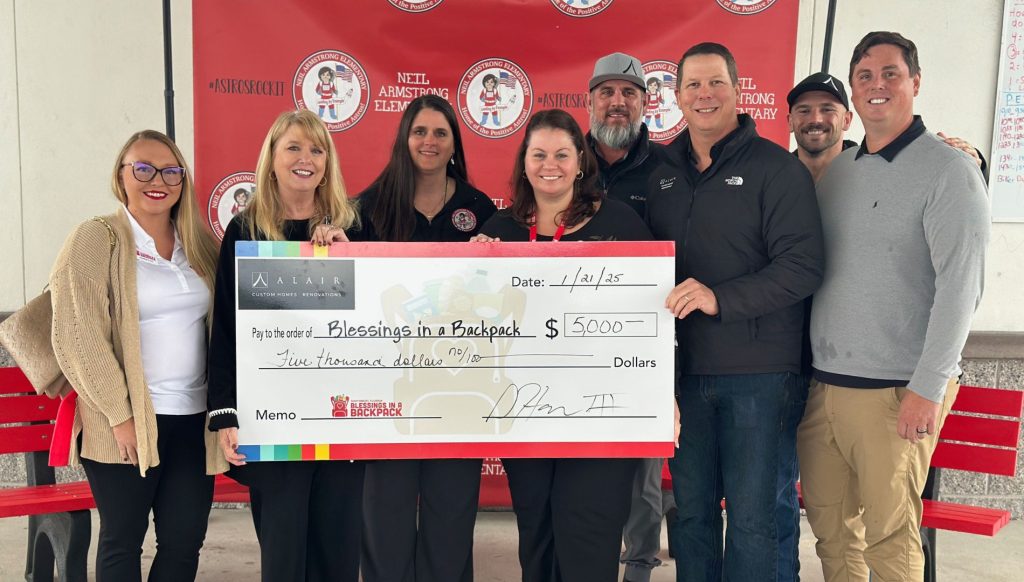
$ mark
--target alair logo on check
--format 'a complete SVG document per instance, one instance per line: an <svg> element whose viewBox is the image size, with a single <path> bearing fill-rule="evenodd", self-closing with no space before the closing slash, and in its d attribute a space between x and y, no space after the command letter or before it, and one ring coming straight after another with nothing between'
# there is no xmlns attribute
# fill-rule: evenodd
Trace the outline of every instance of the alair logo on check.
<svg viewBox="0 0 1024 582"><path fill-rule="evenodd" d="M260 257L238 257L236 261L237 273L237 305L239 310L347 310L354 309L355 291L355 279L354 262L350 259L336 259L301 257L264 258Z"/></svg>
<svg viewBox="0 0 1024 582"><path fill-rule="evenodd" d="M743 186L743 178L739 176L734 176L729 178L725 179L725 184L733 186Z"/></svg>

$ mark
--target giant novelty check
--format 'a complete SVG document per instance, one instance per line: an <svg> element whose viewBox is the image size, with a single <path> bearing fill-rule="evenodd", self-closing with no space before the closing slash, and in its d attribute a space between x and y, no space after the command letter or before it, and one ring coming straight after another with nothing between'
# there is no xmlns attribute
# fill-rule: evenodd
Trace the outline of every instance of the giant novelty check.
<svg viewBox="0 0 1024 582"><path fill-rule="evenodd" d="M673 453L674 324L663 303L674 282L674 244L665 242L453 243L338 243L328 248L289 242L237 242L236 246L237 290L237 373L240 450L249 461L405 458L562 457L665 457Z"/></svg>

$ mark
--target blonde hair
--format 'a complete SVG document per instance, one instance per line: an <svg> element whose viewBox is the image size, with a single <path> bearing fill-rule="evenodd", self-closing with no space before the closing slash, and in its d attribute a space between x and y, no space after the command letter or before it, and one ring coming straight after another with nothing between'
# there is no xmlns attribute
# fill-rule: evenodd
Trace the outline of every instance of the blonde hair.
<svg viewBox="0 0 1024 582"><path fill-rule="evenodd" d="M359 219L355 204L348 198L340 168L336 149L325 125L313 111L304 110L287 111L279 115L271 127L262 145L256 168L256 188L253 198L244 213L251 239L283 240L284 211L277 182L273 173L274 150L278 142L287 130L293 126L301 128L306 137L327 153L324 179L314 192L314 213L310 222L310 236L316 225L329 216L333 225L346 229L358 225Z"/></svg>
<svg viewBox="0 0 1024 582"><path fill-rule="evenodd" d="M158 142L166 146L172 153L178 165L185 169L185 177L181 184L181 194L178 201L171 210L171 219L180 240L189 263L204 280L208 287L212 288L218 257L218 243L200 215L192 174L181 152L174 142L161 132L154 130L143 130L132 135L122 147L116 159L111 184L114 195L126 207L128 202L122 178L122 170L125 156L132 145L139 141L146 140Z"/></svg>

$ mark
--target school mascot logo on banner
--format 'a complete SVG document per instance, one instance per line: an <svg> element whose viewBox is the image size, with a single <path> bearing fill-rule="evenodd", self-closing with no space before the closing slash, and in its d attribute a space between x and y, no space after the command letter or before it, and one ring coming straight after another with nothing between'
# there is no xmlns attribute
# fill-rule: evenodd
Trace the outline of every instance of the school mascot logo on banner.
<svg viewBox="0 0 1024 582"><path fill-rule="evenodd" d="M362 118L368 107L370 91L369 82L366 72L357 60L344 52L333 50L322 50L305 58L296 71L292 85L293 97L296 107L310 110L317 113L331 132L341 132L353 127Z"/></svg>
<svg viewBox="0 0 1024 582"><path fill-rule="evenodd" d="M533 91L529 78L521 68L510 60L499 58L487 58L477 62L466 71L459 83L458 94L458 109L465 124L475 133L486 138L504 138L514 133L527 122L532 109Z"/></svg>
<svg viewBox="0 0 1024 582"><path fill-rule="evenodd" d="M255 190L256 175L251 172L235 172L223 178L212 191L208 204L208 221L218 239L223 239L224 230L233 217L243 211L250 203Z"/></svg>
<svg viewBox="0 0 1024 582"><path fill-rule="evenodd" d="M648 61L642 65L646 87L646 94L643 112L643 121L647 125L650 139L656 142L670 141L681 132L687 126L682 113L676 101L675 91L677 84L677 64L664 60Z"/></svg>
<svg viewBox="0 0 1024 582"><path fill-rule="evenodd" d="M428 11L440 5L445 0L388 0L389 3L403 11L413 13L419 13Z"/></svg>
<svg viewBox="0 0 1024 582"><path fill-rule="evenodd" d="M716 0L719 5L724 9L732 13L740 15L746 15L755 14L763 11L772 6L776 0Z"/></svg>
<svg viewBox="0 0 1024 582"><path fill-rule="evenodd" d="M613 0L551 0L551 3L561 12L569 16L579 18L583 18L593 16L605 10L612 4Z"/></svg>

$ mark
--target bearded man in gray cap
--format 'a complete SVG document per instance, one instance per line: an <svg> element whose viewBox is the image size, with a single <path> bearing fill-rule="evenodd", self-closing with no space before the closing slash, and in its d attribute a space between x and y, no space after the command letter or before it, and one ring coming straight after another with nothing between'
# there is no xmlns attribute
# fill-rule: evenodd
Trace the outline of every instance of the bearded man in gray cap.
<svg viewBox="0 0 1024 582"><path fill-rule="evenodd" d="M594 152L599 163L600 183L607 196L628 203L640 216L644 216L648 176L664 158L664 148L649 141L647 126L642 123L642 114L646 93L646 85L641 64L637 58L621 53L614 53L597 60L590 83L587 107L590 117L590 130L587 135L587 142Z"/></svg>
<svg viewBox="0 0 1024 582"><path fill-rule="evenodd" d="M621 53L614 53L597 60L589 85L587 107L590 117L590 130L586 138L599 163L600 184L608 197L625 202L641 216L645 214L647 183L650 174L664 158L663 146L650 142L647 127L642 122L642 112L646 97L646 85L641 63L637 58ZM630 515L623 532L625 548L620 560L626 565L625 582L648 582L653 568L662 563L657 557L660 547L661 520L666 511L674 507L674 499L661 491L661 473L664 459L644 459L638 468L634 483Z"/></svg>

